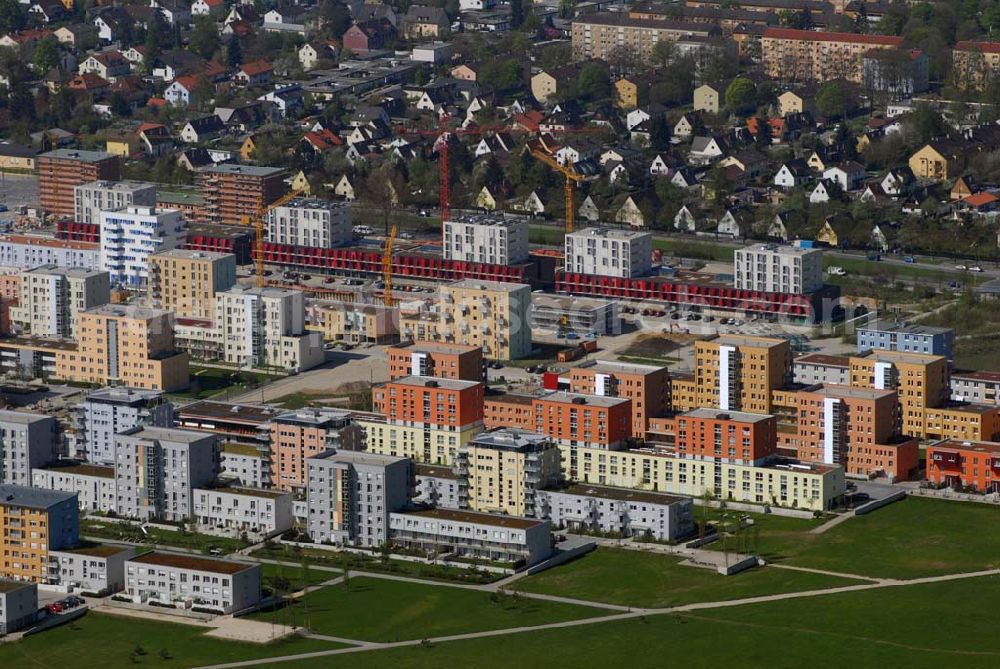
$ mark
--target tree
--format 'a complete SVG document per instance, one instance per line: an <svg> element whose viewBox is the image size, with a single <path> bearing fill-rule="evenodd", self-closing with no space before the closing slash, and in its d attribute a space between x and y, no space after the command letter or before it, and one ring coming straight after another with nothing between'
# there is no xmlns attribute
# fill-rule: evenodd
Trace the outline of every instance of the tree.
<svg viewBox="0 0 1000 669"><path fill-rule="evenodd" d="M131 108L125 96L120 92L116 92L111 96L110 103L110 108L113 116L118 117L126 117L131 115Z"/></svg>
<svg viewBox="0 0 1000 669"><path fill-rule="evenodd" d="M344 3L339 0L325 0L320 6L320 11L319 16L321 29L330 36L339 38L351 25L351 18L348 10Z"/></svg>
<svg viewBox="0 0 1000 669"><path fill-rule="evenodd" d="M227 43L225 53L226 65L231 68L235 68L241 65L243 61L242 51L242 47L239 39L232 35Z"/></svg>
<svg viewBox="0 0 1000 669"><path fill-rule="evenodd" d="M217 26L214 20L206 16L199 16L191 33L189 40L189 49L204 58L208 59L214 54L219 42L219 38Z"/></svg>
<svg viewBox="0 0 1000 669"><path fill-rule="evenodd" d="M576 97L591 101L595 101L609 97L611 93L611 86L609 74L605 67L597 62L588 62L581 68L576 87Z"/></svg>
<svg viewBox="0 0 1000 669"><path fill-rule="evenodd" d="M33 63L36 73L43 75L59 65L59 59L58 44L56 39L50 36L43 39L36 44Z"/></svg>
<svg viewBox="0 0 1000 669"><path fill-rule="evenodd" d="M947 126L941 114L926 104L918 104L907 121L908 128L913 134L917 144L924 144L936 137L940 137L946 133Z"/></svg>
<svg viewBox="0 0 1000 669"><path fill-rule="evenodd" d="M815 98L815 103L818 111L825 117L829 119L841 118L847 115L849 108L849 92L842 81L828 81L819 88Z"/></svg>
<svg viewBox="0 0 1000 669"><path fill-rule="evenodd" d="M666 38L655 43L651 52L651 62L655 65L662 67L666 66L673 62L677 55L677 50L676 43L672 40Z"/></svg>
<svg viewBox="0 0 1000 669"><path fill-rule="evenodd" d="M664 151L670 148L671 129L666 119L662 114L658 114L651 119L649 124L650 146L654 151Z"/></svg>
<svg viewBox="0 0 1000 669"><path fill-rule="evenodd" d="M525 14L524 16L523 0L511 0L510 5L510 10L511 26L516 29L520 27L524 22Z"/></svg>
<svg viewBox="0 0 1000 669"><path fill-rule="evenodd" d="M728 109L735 113L742 113L750 110L756 105L756 85L752 80L740 77L735 79L730 83L725 92L725 104Z"/></svg>
<svg viewBox="0 0 1000 669"><path fill-rule="evenodd" d="M26 18L24 13L21 9L20 3L16 0L0 0L0 32L7 33L22 29L26 23Z"/></svg>

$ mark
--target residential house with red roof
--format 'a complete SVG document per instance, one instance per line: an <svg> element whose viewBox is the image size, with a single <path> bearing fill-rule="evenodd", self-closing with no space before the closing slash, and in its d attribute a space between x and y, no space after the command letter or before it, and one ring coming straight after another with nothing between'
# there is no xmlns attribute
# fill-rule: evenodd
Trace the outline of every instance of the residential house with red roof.
<svg viewBox="0 0 1000 669"><path fill-rule="evenodd" d="M261 60L243 64L233 77L233 80L236 84L244 86L259 86L271 83L273 76L273 67L267 61Z"/></svg>

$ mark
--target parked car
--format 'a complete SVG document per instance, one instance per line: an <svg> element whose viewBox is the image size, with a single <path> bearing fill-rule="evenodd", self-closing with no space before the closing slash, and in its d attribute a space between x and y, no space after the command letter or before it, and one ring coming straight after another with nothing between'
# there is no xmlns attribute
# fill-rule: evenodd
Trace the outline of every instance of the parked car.
<svg viewBox="0 0 1000 669"><path fill-rule="evenodd" d="M502 369L504 366L501 362L497 361L495 361L490 364L491 369Z"/></svg>
<svg viewBox="0 0 1000 669"><path fill-rule="evenodd" d="M910 255L906 255L908 256L904 256L904 262L910 264L912 264L916 262L914 257Z"/></svg>
<svg viewBox="0 0 1000 669"><path fill-rule="evenodd" d="M981 266L975 265L970 267L969 266L969 271L976 272L982 272L984 271Z"/></svg>
<svg viewBox="0 0 1000 669"><path fill-rule="evenodd" d="M55 614L63 612L63 607L57 602L53 602L46 607L46 610L50 613Z"/></svg>
<svg viewBox="0 0 1000 669"><path fill-rule="evenodd" d="M958 270L964 271L968 269L966 265L962 264L958 264L960 265L955 265L955 269Z"/></svg>
<svg viewBox="0 0 1000 669"><path fill-rule="evenodd" d="M579 339L579 334L578 336L575 332L571 332L566 334L566 338L570 340L574 340Z"/></svg>

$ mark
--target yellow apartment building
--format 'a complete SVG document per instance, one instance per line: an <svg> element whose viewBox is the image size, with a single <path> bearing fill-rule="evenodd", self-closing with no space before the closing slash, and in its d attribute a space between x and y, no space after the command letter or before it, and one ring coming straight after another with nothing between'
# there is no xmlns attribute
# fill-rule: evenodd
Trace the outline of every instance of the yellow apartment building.
<svg viewBox="0 0 1000 669"><path fill-rule="evenodd" d="M175 316L210 320L214 318L215 295L232 287L236 282L236 258L235 254L179 249L173 249L149 255L149 293L156 308L174 312Z"/></svg>
<svg viewBox="0 0 1000 669"><path fill-rule="evenodd" d="M0 485L0 579L32 582L41 584L50 583L49 570L49 552L73 546L79 542L79 508L76 494L10 485Z"/></svg>
<svg viewBox="0 0 1000 669"><path fill-rule="evenodd" d="M814 81L821 82L840 78L861 84L863 79L863 55L874 49L900 48L904 41L902 37L851 33L825 32L784 28L766 28L761 41L762 64L765 72L769 77L785 81Z"/></svg>
<svg viewBox="0 0 1000 669"><path fill-rule="evenodd" d="M943 356L891 351L873 350L864 355L851 357L849 361L849 384L854 387L895 390L900 404L901 423L900 434L926 439L928 434L926 427L926 408L947 406L950 393L948 363L947 358Z"/></svg>
<svg viewBox="0 0 1000 669"><path fill-rule="evenodd" d="M764 414L772 413L772 392L788 385L792 377L792 356L788 340L773 338L727 334L708 340L695 342L694 406L682 408L686 410L704 407ZM674 410L680 410L675 394ZM685 389L674 386L674 391Z"/></svg>

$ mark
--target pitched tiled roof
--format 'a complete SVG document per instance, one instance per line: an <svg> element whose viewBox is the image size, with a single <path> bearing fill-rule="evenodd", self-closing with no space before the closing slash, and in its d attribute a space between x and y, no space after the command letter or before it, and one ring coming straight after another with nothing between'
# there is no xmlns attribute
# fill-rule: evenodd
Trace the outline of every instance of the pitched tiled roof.
<svg viewBox="0 0 1000 669"><path fill-rule="evenodd" d="M905 41L902 37L882 35L872 35L852 33L832 32L818 32L814 31L784 28L768 28L764 33L763 38L800 40L805 41L838 42L894 46L899 46Z"/></svg>

